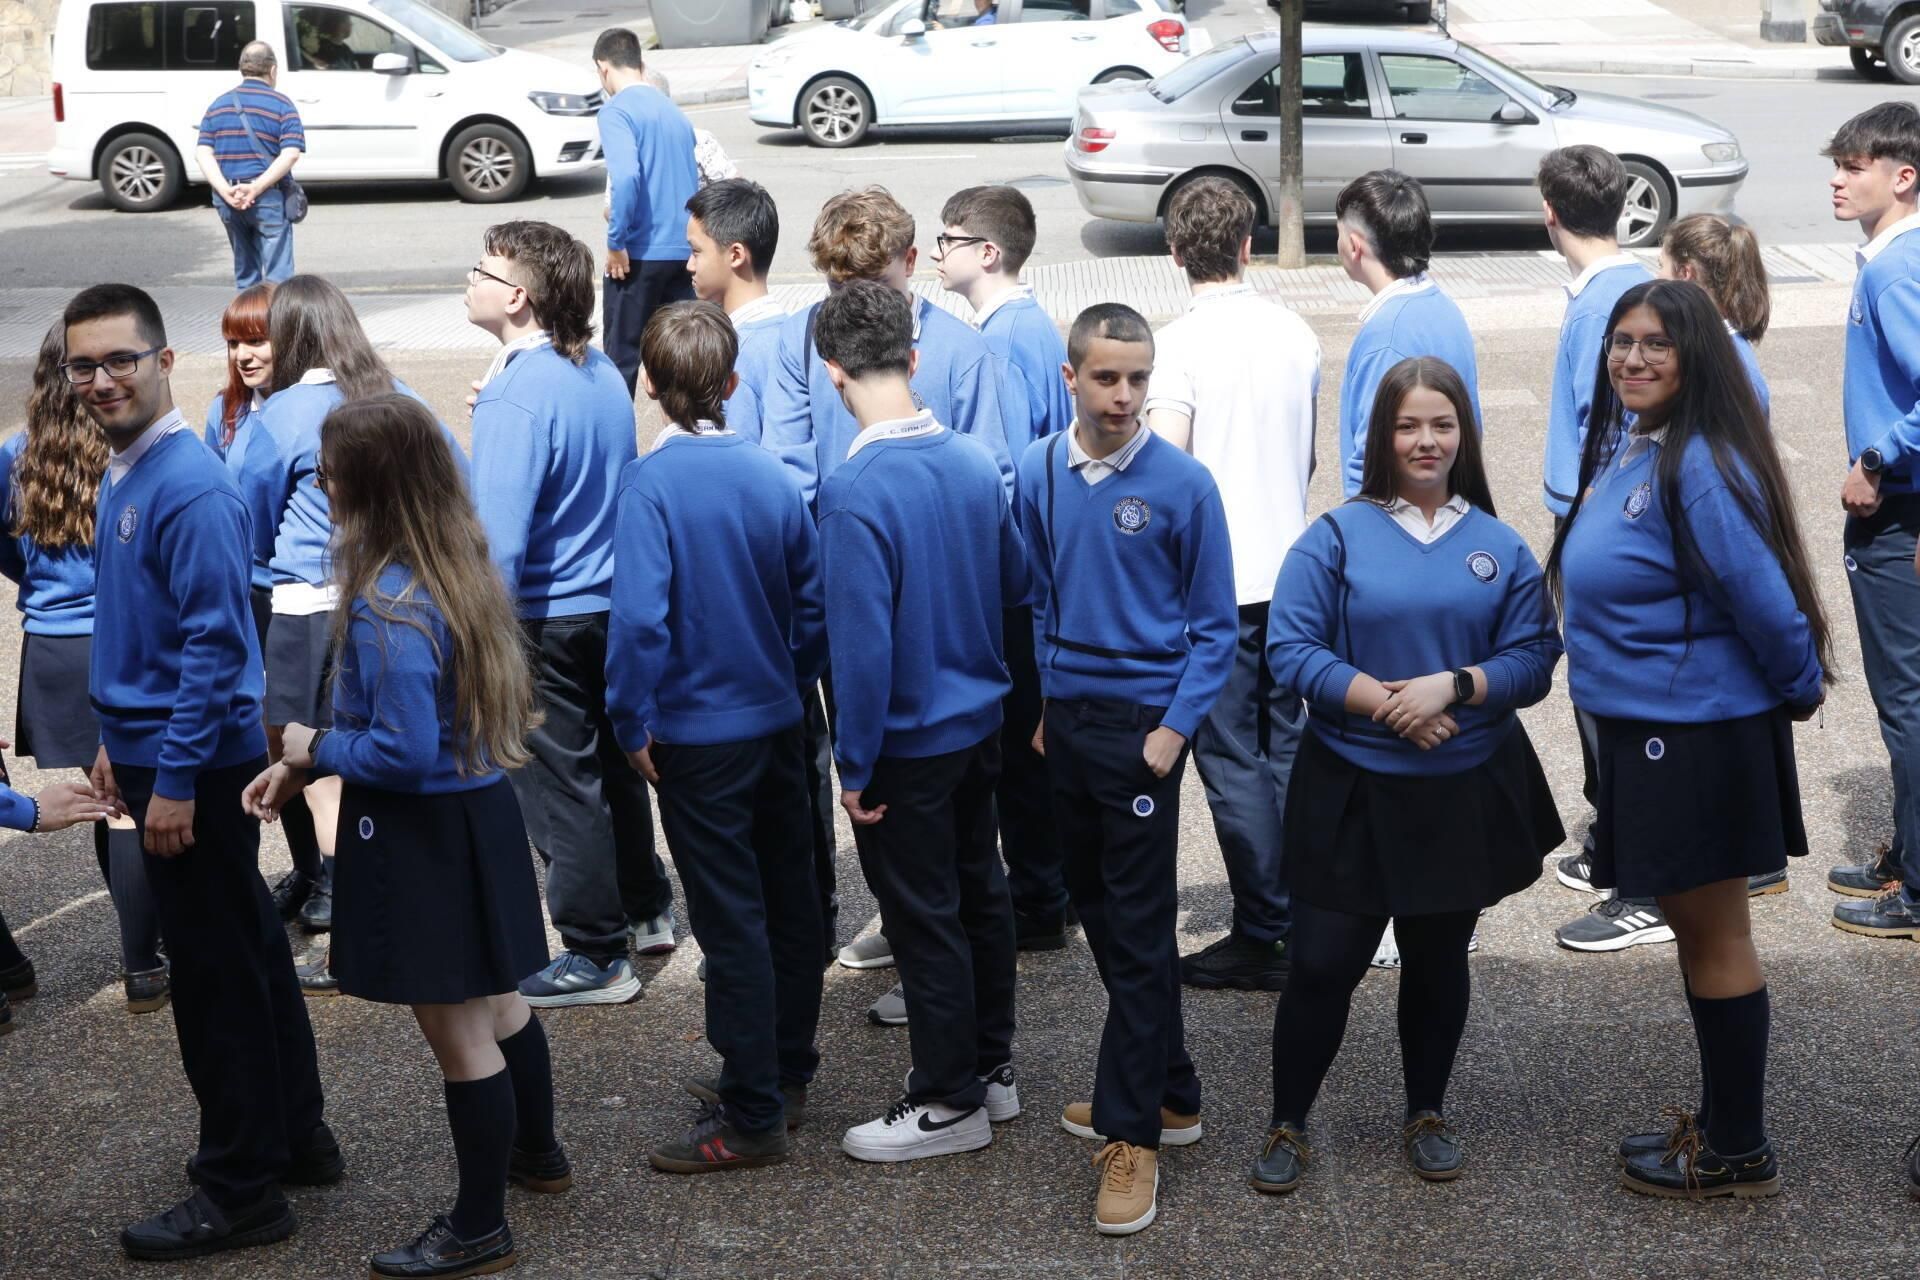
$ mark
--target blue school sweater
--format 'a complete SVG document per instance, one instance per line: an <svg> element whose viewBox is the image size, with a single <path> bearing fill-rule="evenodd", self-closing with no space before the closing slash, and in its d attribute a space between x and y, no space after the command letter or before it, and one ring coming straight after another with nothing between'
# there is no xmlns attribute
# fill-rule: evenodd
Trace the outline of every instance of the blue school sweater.
<svg viewBox="0 0 1920 1280"><path fill-rule="evenodd" d="M1770 389L1760 367L1754 345L1743 335L1730 331L1730 340L1747 373L1754 391L1764 412L1770 416Z"/></svg>
<svg viewBox="0 0 1920 1280"><path fill-rule="evenodd" d="M1681 493L1691 531L1714 580L1702 586L1683 586L1675 566L1669 518L1654 471L1661 445L1639 445L1623 467L1618 456L1607 462L1573 524L1562 551L1565 627L1571 699L1579 709L1602 716L1691 723L1740 718L1781 705L1806 706L1818 700L1823 679L1807 619L1799 610L1784 573L1713 462L1709 445L1695 438L1683 463Z"/></svg>
<svg viewBox="0 0 1920 1280"><path fill-rule="evenodd" d="M834 388L813 339L814 305L787 317L782 328L774 377L764 397L762 443L791 468L809 502L814 502L824 482L843 462L860 428ZM1013 474L1004 425L1002 372L978 331L918 296L912 300L917 324L914 345L920 360L911 384L922 405L948 430L975 437L990 450L1010 494Z"/></svg>
<svg viewBox="0 0 1920 1280"><path fill-rule="evenodd" d="M248 516L223 463L185 429L158 439L118 484L103 479L96 516L97 595L89 690L110 761L157 769L154 793L173 800L192 800L199 772L240 764L265 753L262 662L249 602Z"/></svg>
<svg viewBox="0 0 1920 1280"><path fill-rule="evenodd" d="M693 128L685 115L662 93L648 85L633 85L621 90L604 104L597 117L609 181L611 201L606 243L609 250L626 250L633 261L684 260L689 254L686 205L699 188Z"/></svg>
<svg viewBox="0 0 1920 1280"><path fill-rule="evenodd" d="M781 336L786 316L770 315L735 327L739 345L735 368L739 382L724 406L725 426L755 444L762 443L766 399L778 361Z"/></svg>
<svg viewBox="0 0 1920 1280"><path fill-rule="evenodd" d="M4 784L0 784L0 827L24 831L29 831L37 824L39 813L37 803L33 798L16 791Z"/></svg>
<svg viewBox="0 0 1920 1280"><path fill-rule="evenodd" d="M830 649L837 709L834 746L843 789L863 790L879 757L924 758L970 747L1000 727L1002 699L1012 686L1003 657L1002 612L1027 600L1030 580L1027 560L993 456L977 441L944 429L933 435L870 442L822 484L819 505Z"/></svg>
<svg viewBox="0 0 1920 1280"><path fill-rule="evenodd" d="M1868 448L1878 448L1883 460L1881 495L1907 494L1920 489L1920 375L1920 237L1909 231L1897 236L1861 268L1854 287L1845 342L1843 400L1849 464Z"/></svg>
<svg viewBox="0 0 1920 1280"><path fill-rule="evenodd" d="M818 681L826 658L825 609L815 524L780 462L739 434L676 434L627 466L620 479L616 560L606 662L608 712L623 750L638 750L652 738L669 743L708 745L760 738L798 724L802 714L799 690Z"/></svg>
<svg viewBox="0 0 1920 1280"><path fill-rule="evenodd" d="M1477 366L1473 337L1458 305L1436 285L1415 291L1400 292L1385 300L1363 323L1349 351L1342 383L1340 418L1345 496L1351 498L1360 491L1364 453L1378 387L1388 371L1405 359L1424 356L1443 360L1462 376L1469 394L1477 427L1485 432L1478 393Z"/></svg>
<svg viewBox="0 0 1920 1280"><path fill-rule="evenodd" d="M1564 517L1578 486L1580 464L1609 317L1617 300L1630 289L1655 277L1637 262L1604 269L1590 278L1577 297L1569 299L1561 324L1550 401L1543 479L1543 502L1554 515Z"/></svg>
<svg viewBox="0 0 1920 1280"><path fill-rule="evenodd" d="M260 439L249 444L241 464L241 493L249 511L256 514L254 555L267 561L272 583L326 584L330 577L326 553L332 530L328 500L317 484L315 470L324 418L345 399L336 383L295 383L270 397L260 416ZM468 473L467 458L443 423L441 428L463 477ZM396 379L393 389L419 400L414 392Z"/></svg>
<svg viewBox="0 0 1920 1280"><path fill-rule="evenodd" d="M270 589L273 579L270 567L272 535L278 524L278 513L258 504L267 494L265 487L248 485L244 477L248 452L265 434L261 426L264 412L247 405L237 417L232 442L223 444L224 392L217 394L209 408L204 429L204 443L225 461L229 473L246 503L256 545L253 560L251 584L256 589Z"/></svg>
<svg viewBox="0 0 1920 1280"><path fill-rule="evenodd" d="M548 345L521 352L479 393L473 411L473 496L492 556L522 616L536 619L600 613L608 610L613 569L614 505L621 469L636 458L634 410L621 373L605 354L590 346L585 364L579 367Z"/></svg>
<svg viewBox="0 0 1920 1280"><path fill-rule="evenodd" d="M68 546L56 551L43 550L29 536L13 533L13 468L28 438L24 429L0 444L0 495L6 495L0 509L5 518L4 530L0 530L0 572L19 586L16 605L24 616L23 631L48 636L78 636L90 634L93 628L95 587L94 550L92 546Z"/></svg>
<svg viewBox="0 0 1920 1280"><path fill-rule="evenodd" d="M1010 457L1021 457L1030 442L1065 430L1073 424L1074 407L1061 370L1067 359L1065 344L1052 320L1032 297L1023 295L1002 303L989 314L980 331L989 349L1009 367L1007 404L1003 408L1003 424Z"/></svg>
<svg viewBox="0 0 1920 1280"><path fill-rule="evenodd" d="M1361 499L1328 512L1295 542L1283 562L1269 619L1265 653L1276 684L1293 691L1312 706L1311 728L1331 750L1359 768L1388 774L1431 775L1461 772L1485 761L1512 730L1516 710L1544 699L1563 650L1536 558L1516 531L1475 507L1432 543L1422 544L1375 503ZM1484 704L1453 709L1459 733L1433 750L1423 751L1382 724L1343 710L1348 687L1360 672L1388 682L1472 666L1483 668L1488 689Z"/></svg>
<svg viewBox="0 0 1920 1280"><path fill-rule="evenodd" d="M1125 469L1090 486L1068 468L1068 437L1064 434L1030 445L1020 464L1019 527L1032 551L1036 651L1043 693L1047 698L1108 699L1167 708L1161 723L1189 739L1220 695L1233 663L1238 631L1238 614L1228 527L1218 489L1205 465L1157 437L1148 439Z"/></svg>
<svg viewBox="0 0 1920 1280"><path fill-rule="evenodd" d="M453 729L457 677L451 668L452 638L439 608L406 567L389 564L378 579L378 609L363 596L352 602L346 642L339 658L333 694L333 725L314 756L317 767L350 783L387 791L421 794L440 794L478 789L499 780L493 769L463 775L459 765L459 744Z"/></svg>

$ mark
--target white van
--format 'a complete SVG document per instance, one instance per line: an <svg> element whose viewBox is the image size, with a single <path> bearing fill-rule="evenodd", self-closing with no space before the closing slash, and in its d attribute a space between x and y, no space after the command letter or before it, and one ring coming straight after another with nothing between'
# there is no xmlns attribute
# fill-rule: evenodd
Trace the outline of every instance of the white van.
<svg viewBox="0 0 1920 1280"><path fill-rule="evenodd" d="M273 46L279 59L278 89L296 103L308 146L294 173L303 184L353 180L446 179L464 201L487 203L515 199L533 178L597 169L602 163L595 117L603 99L593 69L493 45L418 0L68 0L60 6L53 48L55 137L47 162L54 176L99 181L110 203L126 211L168 208L187 184L204 182L194 158L201 118L214 99L240 82L236 64L241 46L257 38Z"/></svg>

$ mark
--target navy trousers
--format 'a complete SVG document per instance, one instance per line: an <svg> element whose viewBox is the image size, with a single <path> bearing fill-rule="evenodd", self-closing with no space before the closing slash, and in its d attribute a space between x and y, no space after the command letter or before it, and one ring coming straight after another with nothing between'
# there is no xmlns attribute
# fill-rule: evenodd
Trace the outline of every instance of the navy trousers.
<svg viewBox="0 0 1920 1280"><path fill-rule="evenodd" d="M1844 561L1860 638L1862 669L1875 706L1890 765L1895 831L1893 846L1909 901L1920 900L1920 580L1915 571L1916 542L1920 539L1920 495L1889 496L1871 518L1848 517L1844 530Z"/></svg>
<svg viewBox="0 0 1920 1280"><path fill-rule="evenodd" d="M1031 744L1044 705L1035 657L1032 608L1024 605L1004 612L1004 652L1013 687L1004 700L1004 718L1001 739L1003 764L996 795L1001 846L1014 910L1021 915L1057 921L1063 916L1068 900L1063 878L1062 854L1053 818L1051 789L1045 757L1034 752Z"/></svg>
<svg viewBox="0 0 1920 1280"><path fill-rule="evenodd" d="M619 369L631 394L635 389L640 368L640 343L647 323L656 310L672 302L693 300L694 294L684 258L669 260L632 261L625 280L604 277L602 306L603 348Z"/></svg>

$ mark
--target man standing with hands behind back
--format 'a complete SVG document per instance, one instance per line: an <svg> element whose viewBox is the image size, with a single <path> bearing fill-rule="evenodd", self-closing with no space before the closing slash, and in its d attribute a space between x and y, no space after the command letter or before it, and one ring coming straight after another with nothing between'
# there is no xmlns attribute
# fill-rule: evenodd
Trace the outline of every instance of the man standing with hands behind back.
<svg viewBox="0 0 1920 1280"><path fill-rule="evenodd" d="M213 190L213 204L223 223L233 252L236 290L244 290L264 281L278 283L294 275L292 222L287 218L283 182L305 150L303 125L295 105L276 89L278 59L271 45L256 40L243 47L237 65L243 81L209 105L201 124L196 152L197 164Z"/></svg>
<svg viewBox="0 0 1920 1280"><path fill-rule="evenodd" d="M700 186L692 125L667 96L645 82L639 37L625 28L610 28L599 36L591 54L607 99L597 118L609 177L610 203L603 301L604 348L620 370L631 394L638 380L640 339L654 310L669 303L694 299L686 265L690 250L687 234L687 204Z"/></svg>

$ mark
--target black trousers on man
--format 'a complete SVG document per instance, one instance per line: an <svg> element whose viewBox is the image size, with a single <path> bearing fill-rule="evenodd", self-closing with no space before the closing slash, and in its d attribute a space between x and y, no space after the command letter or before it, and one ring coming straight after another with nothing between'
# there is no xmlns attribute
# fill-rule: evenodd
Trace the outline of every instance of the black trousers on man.
<svg viewBox="0 0 1920 1280"><path fill-rule="evenodd" d="M1056 824L1065 853L1065 879L1108 995L1093 1097L1093 1127L1106 1138L1148 1148L1159 1147L1161 1106L1186 1116L1200 1112L1200 1084L1184 1042L1179 955L1176 943L1178 807L1186 752L1164 778L1155 777L1143 759L1144 736L1159 724L1165 709L1110 700L1052 700L1046 706L1044 740L1054 795Z"/></svg>
<svg viewBox="0 0 1920 1280"><path fill-rule="evenodd" d="M719 1093L731 1120L745 1132L783 1131L782 1085L810 1083L820 1060L814 1044L823 985L820 959L824 943L814 880L812 839L803 818L808 806L803 731L799 724L770 736L739 742L697 746L656 743L650 751L660 779L657 789L662 827L681 878L691 927L707 961L705 1000L707 1038L723 1059Z"/></svg>
<svg viewBox="0 0 1920 1280"><path fill-rule="evenodd" d="M626 923L650 920L670 908L673 889L655 847L646 784L621 751L606 711L607 613L527 620L524 625L532 646L535 690L546 719L527 739L534 759L512 776L536 848L547 863L547 906L566 948L603 966L628 954Z"/></svg>
<svg viewBox="0 0 1920 1280"><path fill-rule="evenodd" d="M998 731L969 748L926 758L881 757L863 794L864 808L888 807L878 824L853 827L865 879L876 897L905 991L913 1068L906 1091L911 1099L971 1110L984 1104L987 1074L1010 1062L1014 1026L1015 940L1011 903L995 842L994 789L1001 764Z"/></svg>
<svg viewBox="0 0 1920 1280"><path fill-rule="evenodd" d="M1036 662L1032 607L1020 606L1004 612L1004 655L1013 685L1004 702L1004 719L1001 737L1003 766L996 792L1000 837L1012 902L1017 914L1052 926L1062 922L1068 901L1062 870L1063 857L1054 821L1053 802L1046 758L1033 751L1032 740L1044 706Z"/></svg>
<svg viewBox="0 0 1920 1280"><path fill-rule="evenodd" d="M197 1163L202 1186L215 1202L230 1210L251 1206L269 1192L294 1155L301 1154L322 1119L323 1101L312 1031L284 931L258 868L259 822L242 811L241 792L269 763L264 755L253 762L202 772L195 783L193 845L174 858L146 855L146 869L170 965L171 999L182 1065L201 1111ZM142 834L155 779L155 769L114 762L117 787Z"/></svg>
<svg viewBox="0 0 1920 1280"><path fill-rule="evenodd" d="M632 393L636 387L640 365L640 344L646 325L656 310L670 303L693 300L694 295L685 257L668 260L632 261L626 278L618 281L610 276L603 278L603 349L618 367Z"/></svg>

